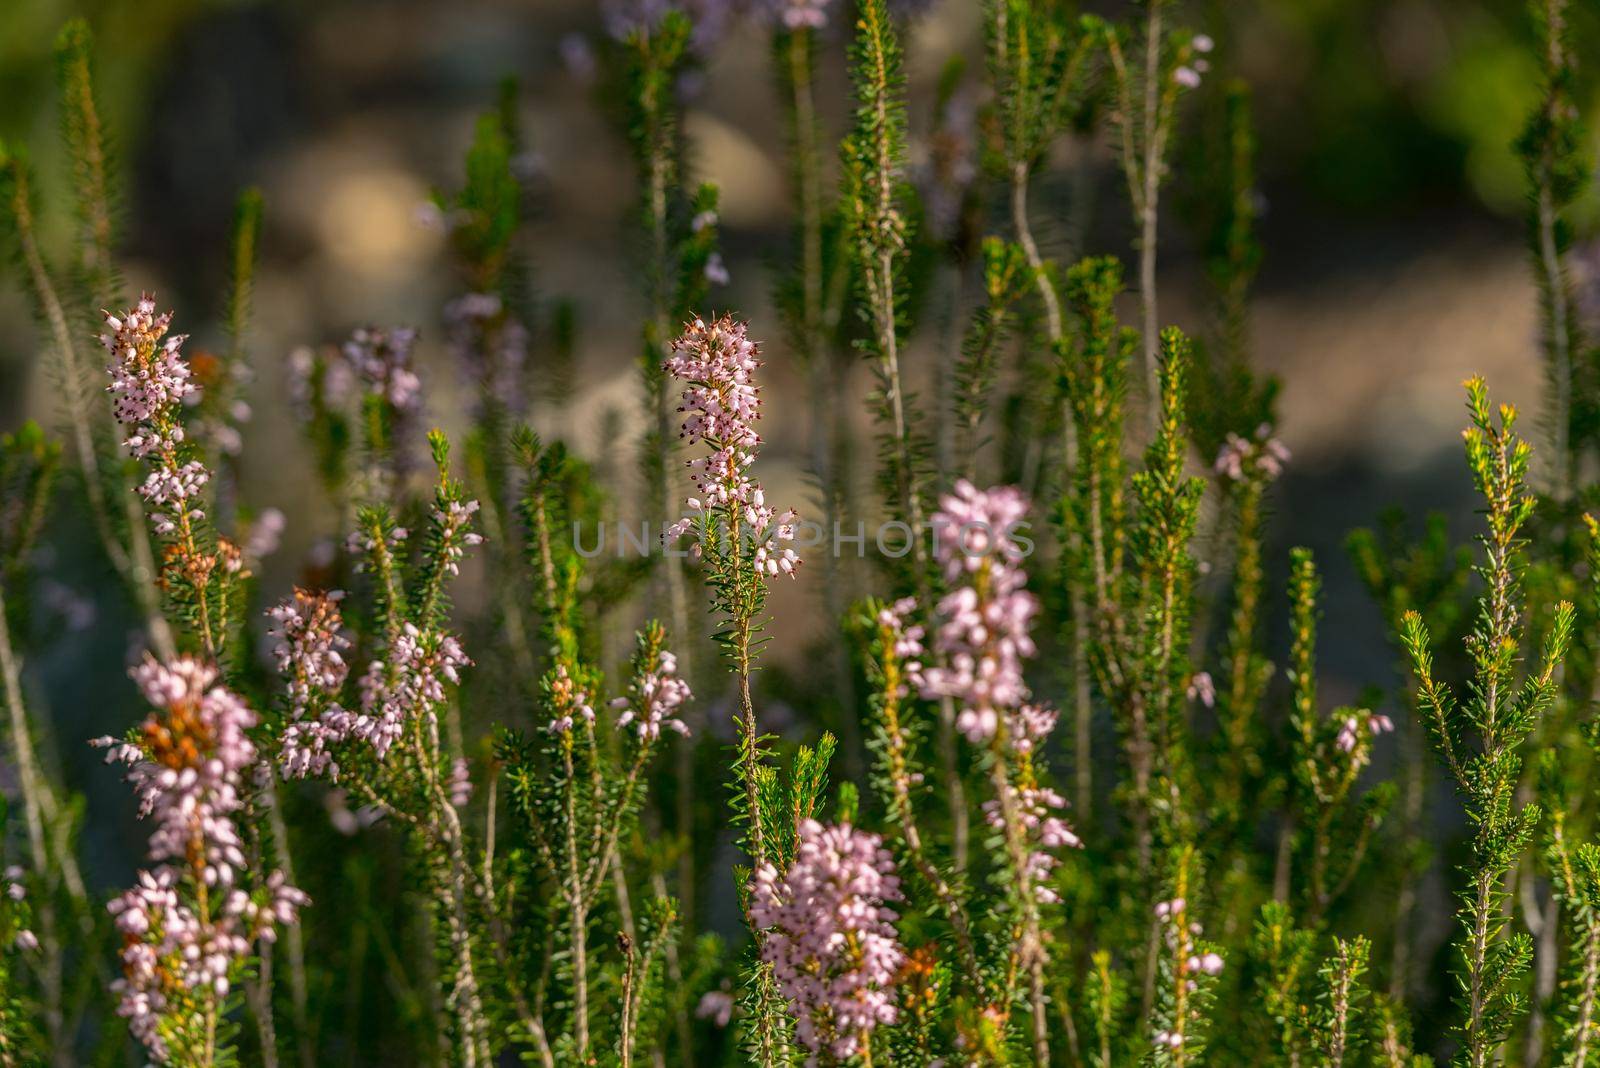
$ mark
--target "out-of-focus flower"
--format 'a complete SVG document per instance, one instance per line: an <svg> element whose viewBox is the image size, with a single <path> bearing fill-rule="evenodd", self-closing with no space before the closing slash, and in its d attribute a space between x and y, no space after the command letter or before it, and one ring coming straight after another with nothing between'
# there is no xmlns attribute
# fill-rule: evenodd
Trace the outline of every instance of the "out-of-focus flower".
<svg viewBox="0 0 1600 1068"><path fill-rule="evenodd" d="M1253 439L1246 439L1234 433L1229 434L1213 466L1216 473L1233 481L1242 481L1252 476L1271 480L1279 477L1290 458L1290 452L1279 440L1272 436L1272 428L1266 423L1257 428Z"/></svg>
<svg viewBox="0 0 1600 1068"><path fill-rule="evenodd" d="M727 990L714 990L706 992L698 1002L695 1015L700 1019L709 1019L717 1028L726 1028L731 1021L734 1007L734 999Z"/></svg>
<svg viewBox="0 0 1600 1068"><path fill-rule="evenodd" d="M1066 822L1055 813L1065 808L1066 802L1058 793L1047 788L1009 786L1011 804L1015 806L1019 823L1033 846L1027 861L1028 873L1037 900L1047 904L1059 902L1059 896L1047 883L1060 861L1052 851L1062 847L1081 848L1083 843ZM986 822L995 829L1005 829L1004 813L999 798L984 802L983 809Z"/></svg>
<svg viewBox="0 0 1600 1068"><path fill-rule="evenodd" d="M985 744L996 735L1004 718L1009 726L1029 697L1021 664L1037 651L1029 632L1039 602L1023 588L1027 579L1019 564L1025 552L1015 536L1027 514L1029 504L1021 492L1008 486L979 491L964 479L941 502L941 509L933 516L937 556L953 589L939 601L940 624L934 646L945 658L945 665L924 669L922 687L925 696L953 698L960 706L956 726L974 744ZM1029 724L1024 720L1020 734L1030 736Z"/></svg>

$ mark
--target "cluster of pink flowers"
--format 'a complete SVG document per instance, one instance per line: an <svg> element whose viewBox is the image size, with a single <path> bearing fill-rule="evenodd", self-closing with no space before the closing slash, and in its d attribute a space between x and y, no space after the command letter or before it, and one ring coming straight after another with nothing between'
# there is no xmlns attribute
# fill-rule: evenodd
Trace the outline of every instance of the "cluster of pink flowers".
<svg viewBox="0 0 1600 1068"><path fill-rule="evenodd" d="M1263 423L1258 428L1252 440L1230 432L1214 464L1214 472L1233 481L1242 481L1252 475L1258 475L1267 480L1277 479L1290 459L1290 452L1272 433L1271 425Z"/></svg>
<svg viewBox="0 0 1600 1068"><path fill-rule="evenodd" d="M1067 823L1056 813L1066 807L1065 799L1055 791L1045 787L1010 787L1011 803L1015 806L1023 829L1034 848L1027 859L1028 873L1035 897L1040 903L1053 904L1060 900L1059 896L1047 883L1061 860L1051 851L1062 847L1081 848L1083 843ZM1004 816L999 799L991 799L982 805L986 823L997 829L1004 829Z"/></svg>
<svg viewBox="0 0 1600 1068"><path fill-rule="evenodd" d="M338 607L344 596L341 590L319 593L296 588L291 598L267 611L274 625L269 633L276 639L273 654L278 670L288 678L292 709L297 719L310 707L314 696L336 693L343 685L349 670L343 654L351 645L343 634L342 617Z"/></svg>
<svg viewBox="0 0 1600 1068"><path fill-rule="evenodd" d="M358 682L362 714L347 719L348 734L369 741L380 760L414 717L427 714L446 699L445 683L460 684L460 669L471 664L456 637L434 629L422 629L407 621L392 638L386 659L374 659Z"/></svg>
<svg viewBox="0 0 1600 1068"><path fill-rule="evenodd" d="M1015 740L1029 745L1054 722L1033 710L1023 713L1030 692L1023 678L1023 661L1037 651L1028 629L1039 608L1037 599L1025 590L1026 575L1019 565L1026 552L1015 536L1028 514L1028 500L1019 490L1007 486L980 491L964 480L941 501L941 510L933 516L938 557L952 589L937 605L942 620L936 636L936 649L946 657L947 666L930 667L922 673L923 696L952 698L961 703L956 726L975 746L988 743L1003 723Z"/></svg>
<svg viewBox="0 0 1600 1068"><path fill-rule="evenodd" d="M557 665L549 685L551 705L558 713L547 726L549 732L556 735L570 734L578 717L591 725L595 719L595 713L589 695L572 679L564 665Z"/></svg>
<svg viewBox="0 0 1600 1068"><path fill-rule="evenodd" d="M891 637L891 653L898 660L908 680L920 688L924 683L922 658L926 651L923 643L925 629L913 621L917 606L915 599L907 597L882 607L877 614L877 622L888 630ZM902 684L898 697L907 697L910 689Z"/></svg>
<svg viewBox="0 0 1600 1068"><path fill-rule="evenodd" d="M160 1030L163 1018L197 996L225 997L237 966L249 955L253 941L274 939L274 924L290 924L309 899L275 871L255 898L234 885L245 860L233 816L242 806L240 791L244 775L256 765L256 750L247 733L257 718L239 697L216 683L217 669L188 656L163 663L150 659L133 670L133 677L155 711L145 721L138 744L102 737L95 744L109 749L108 760L125 762L140 800L141 816L156 820L148 851L156 867L140 873L138 884L108 905L124 938L123 977L114 986L121 1000L118 1010L157 1062L166 1062L170 1052Z"/></svg>
<svg viewBox="0 0 1600 1068"><path fill-rule="evenodd" d="M1214 42L1208 35L1198 34L1191 39L1191 48L1197 54L1189 64L1177 67L1173 75L1178 84L1189 89L1196 89L1200 86L1203 74L1209 71L1209 61L1204 57L1214 49Z"/></svg>
<svg viewBox="0 0 1600 1068"><path fill-rule="evenodd" d="M397 413L414 414L420 411L422 402L421 381L413 367L412 352L417 336L416 330L409 328L381 329L363 326L355 330L342 347L341 352L349 366L362 381L367 392L382 397Z"/></svg>
<svg viewBox="0 0 1600 1068"><path fill-rule="evenodd" d="M350 671L343 655L350 643L343 635L342 617L338 607L344 592L314 593L296 588L292 597L267 612L274 624L270 633L277 639L273 652L279 672L287 678L291 720L280 736L279 767L284 778L327 775L336 780L340 771L329 747L348 737L351 717L335 700Z"/></svg>
<svg viewBox="0 0 1600 1068"><path fill-rule="evenodd" d="M842 1062L858 1053L861 1039L881 1024L893 1024L898 1016L891 987L906 956L893 925L898 915L885 904L903 898L891 856L879 837L844 824L827 826L809 819L801 825L795 858L787 873L780 874L769 862L756 870L750 910L752 922L767 931L761 952L796 1016L796 1034L814 1056L824 1052Z"/></svg>
<svg viewBox="0 0 1600 1068"><path fill-rule="evenodd" d="M439 541L439 554L442 566L450 575L459 575L459 563L464 557L466 548L480 545L483 541L483 535L468 529L473 515L479 511L480 505L477 500L451 500L442 508L434 508L432 515L437 526Z"/></svg>
<svg viewBox="0 0 1600 1068"><path fill-rule="evenodd" d="M630 695L612 700L612 708L622 710L616 721L618 728L633 724L640 741L652 742L659 739L662 728L667 728L687 737L690 733L688 728L674 713L693 696L687 682L677 675L677 660L673 653L662 649L653 669L634 679L630 685Z"/></svg>
<svg viewBox="0 0 1600 1068"><path fill-rule="evenodd" d="M675 344L673 354L662 366L667 373L685 383L680 411L686 413L680 436L695 438L710 449L709 455L688 462L698 495L687 500L689 514L670 527L664 536L669 541L695 529L700 517L735 516L746 530L728 530L729 537L751 539L755 545L754 565L764 575L792 574L801 562L794 550L783 543L794 541L798 516L792 509L780 514L766 504L762 487L747 474L762 441L753 426L760 417L761 395L753 374L760 364L758 347L747 336L746 325L725 316L709 324L696 318Z"/></svg>
<svg viewBox="0 0 1600 1068"><path fill-rule="evenodd" d="M178 414L180 407L197 392L188 363L182 358L183 335L169 335L171 312L156 315L154 299L145 294L135 308L120 315L105 314L108 332L100 337L112 359L108 372L116 419L134 427L124 444L131 454L150 463L149 471L137 491L154 509L151 519L158 533L170 534L190 520L202 518L203 512L192 504L211 476L199 460L184 461L178 454L185 435Z"/></svg>
<svg viewBox="0 0 1600 1068"><path fill-rule="evenodd" d="M1343 753L1352 754L1359 767L1370 761L1370 746L1361 744L1363 725L1373 738L1394 730L1394 723L1388 715L1366 712L1345 717L1336 738L1336 745Z"/></svg>
<svg viewBox="0 0 1600 1068"><path fill-rule="evenodd" d="M392 639L385 658L372 660L358 682L360 712L345 708L337 699L349 672L342 653L350 643L341 635L342 619L337 605L343 593L316 594L297 589L293 597L269 611L278 641L273 651L280 671L287 679L292 720L281 734L278 764L284 778L326 775L337 780L340 768L334 757L334 747L353 738L368 742L380 760L403 734L407 724L446 699L445 684L459 684L460 670L471 663L454 635L403 623Z"/></svg>

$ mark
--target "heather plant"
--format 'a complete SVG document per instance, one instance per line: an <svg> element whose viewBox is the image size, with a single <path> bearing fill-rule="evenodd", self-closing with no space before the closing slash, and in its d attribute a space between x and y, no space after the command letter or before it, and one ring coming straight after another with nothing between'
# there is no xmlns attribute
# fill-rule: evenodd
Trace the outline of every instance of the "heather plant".
<svg viewBox="0 0 1600 1068"><path fill-rule="evenodd" d="M588 420L582 394L601 377L575 346L584 301L529 237L540 199L516 81L474 123L460 169L421 207L450 279L439 308L276 355L256 337L254 293L274 220L261 190L238 194L215 321L173 312L123 275L116 162L98 110L87 25L64 29L57 50L72 225L58 232L22 148L0 146L0 214L62 411L0 435L0 1064L497 1064L1018 1065L1587 1065L1600 1035L1600 855L1590 777L1599 753L1600 524L1592 516L1595 383L1568 263L1586 179L1573 12L1560 0L1530 6L1543 81L1518 152L1525 169L1549 417L1537 447L1478 377L1467 381L1466 477L1480 501L1479 553L1455 545L1449 519L1391 516L1347 545L1402 663L1361 690L1329 681L1324 556L1276 546L1271 512L1295 464L1281 438L1276 381L1253 364L1250 296L1262 253L1250 90L1223 72L1237 46L1189 29L1180 0L1144 0L1124 23L1049 0L990 0L981 7L983 70L943 67L925 141L907 84L907 36L924 5L889 1L627 2L601 4L605 40L572 44L631 158L633 400ZM83 849L86 808L57 761L85 740L64 733L29 655L82 660L45 596L76 522L107 576L99 601L137 620L127 685L97 700L123 727L95 742L131 785L139 868L118 887ZM766 258L771 312L735 307L716 186L697 182L690 117L737 15L769 44L785 151L786 240ZM253 414L266 376L281 376L317 500L291 518L255 499ZM1157 297L1159 238L1181 214L1202 240L1203 316L1180 329ZM1060 204L1063 151L1126 199L1135 239L1128 265L1089 216L1083 182ZM792 493L766 438L800 441L815 505L787 508ZM1459 904L1444 942L1423 920L1450 894ZM848 69L849 115L830 108L833 69ZM263 566L287 534L305 559ZM858 523L870 565L840 545ZM436 347L463 388L439 389Z"/></svg>

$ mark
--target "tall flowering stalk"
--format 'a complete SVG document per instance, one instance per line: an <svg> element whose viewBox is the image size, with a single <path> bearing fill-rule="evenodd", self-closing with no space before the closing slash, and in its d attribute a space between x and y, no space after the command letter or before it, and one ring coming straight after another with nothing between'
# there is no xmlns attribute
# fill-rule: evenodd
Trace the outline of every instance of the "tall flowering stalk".
<svg viewBox="0 0 1600 1068"><path fill-rule="evenodd" d="M101 548L139 607L152 642L164 656L175 652L171 628L161 611L160 597L153 581L157 571L150 542L129 477L110 457L109 420L97 412L93 400L93 369L79 348L78 332L72 324L70 305L63 299L37 237L31 167L18 149L0 144L0 205L31 292L37 317L49 332L54 358L52 370L58 379L71 435L73 454L84 488L85 501Z"/></svg>
<svg viewBox="0 0 1600 1068"><path fill-rule="evenodd" d="M692 534L694 554L703 560L715 607L730 628L720 639L739 683L740 777L744 786L742 810L750 855L759 864L767 857L756 792L756 774L762 760L762 741L751 694L757 639L770 578L792 574L801 561L791 546L798 517L792 510L779 513L766 504L763 488L748 474L762 442L754 427L760 416L761 397L753 376L760 364L758 347L748 338L746 324L724 317L709 324L697 318L677 341L663 369L682 384L683 436L694 440L709 452L688 462L697 495L687 500L689 513L666 531L668 540Z"/></svg>
<svg viewBox="0 0 1600 1068"><path fill-rule="evenodd" d="M183 352L184 335L169 335L172 313L157 314L155 301L146 294L134 308L117 315L107 314L102 342L111 360L107 370L115 417L129 432L123 446L144 464L146 475L136 490L145 503L152 527L165 544L164 578L175 608L194 625L206 656L215 658L224 640L229 608L228 600L242 564L238 548L209 532L201 494L211 476L186 434L182 418L183 404L198 391Z"/></svg>
<svg viewBox="0 0 1600 1068"><path fill-rule="evenodd" d="M869 744L877 752L876 780L907 858L936 899L956 938L957 952L964 967L963 980L974 985L979 980L979 966L967 911L967 901L933 856L918 815L918 803L926 791L916 755L922 733L913 701L923 682L924 628L916 622L916 600L905 598L888 605L868 600L857 625L867 631L867 674L874 690L871 699L876 718L874 736Z"/></svg>
<svg viewBox="0 0 1600 1068"><path fill-rule="evenodd" d="M792 510L779 513L765 502L764 490L749 474L762 441L753 426L760 415L761 397L753 376L760 364L757 347L747 336L746 325L725 316L709 324L697 318L677 341L663 370L682 383L683 436L691 438L708 452L688 463L697 495L687 500L689 512L666 532L669 540L691 533L695 555L702 558L715 609L724 621L718 639L738 682L738 742L736 812L743 825L744 846L757 869L770 861L768 815L761 797L765 742L756 716L751 685L769 580L780 575L792 575L800 560L788 543L795 539L797 516ZM781 1038L773 1033L764 1007L756 1041L762 1063L773 1064ZM758 944L762 941L760 925L754 923ZM758 988L766 990L766 979L758 976Z"/></svg>
<svg viewBox="0 0 1600 1068"><path fill-rule="evenodd" d="M482 541L470 526L478 506L448 474L448 443L437 431L429 439L438 475L419 562L413 572L398 553L409 538L382 506L364 509L350 546L372 579L372 613L381 632L381 647L358 679L354 702L343 694L348 673L338 596L300 593L272 612L279 640L274 655L286 682L287 716L275 762L284 778L315 775L338 779L417 835L445 955L442 962L457 1054L464 1065L485 1065L491 1058L473 916L480 891L457 805L461 753L446 743L440 725L450 692L470 662L456 637L447 630L448 586L467 550Z"/></svg>
<svg viewBox="0 0 1600 1068"><path fill-rule="evenodd" d="M1033 544L1024 534L1029 503L1018 489L1000 486L983 492L962 481L942 501L933 519L943 576L950 589L938 605L940 623L934 639L947 663L924 669L920 686L925 696L950 698L958 708L955 725L971 744L981 748L988 765L993 796L983 805L987 822L1002 833L1006 846L1008 899L1015 939L996 1004L1003 1015L1008 1009L1017 975L1026 975L1032 1026L1029 1045L1040 1068L1050 1063L1049 1028L1044 985L1047 955L1039 906L1058 900L1047 882L1058 861L1052 850L1081 843L1056 813L1066 802L1039 780L1038 756L1041 742L1055 728L1056 712L1031 704L1022 664L1037 652L1029 629L1040 605L1025 588L1027 577L1020 563Z"/></svg>
<svg viewBox="0 0 1600 1068"><path fill-rule="evenodd" d="M1520 534L1536 503L1525 487L1532 449L1515 431L1516 409L1502 404L1496 417L1481 378L1466 382L1471 425L1464 433L1468 463L1487 506L1483 564L1478 568L1487 588L1478 603L1478 621L1466 644L1473 670L1469 694L1459 702L1450 686L1434 676L1430 636L1418 612L1405 614L1401 631L1418 681L1418 707L1438 752L1455 778L1475 827L1460 918L1462 930L1458 945L1462 974L1461 1062L1478 1068L1491 1062L1502 1040L1525 1011L1516 984L1529 967L1533 948L1526 932L1507 933L1507 916L1502 909L1507 875L1530 843L1539 818L1538 807L1516 799L1522 769L1521 744L1556 697L1558 671L1572 636L1574 609L1568 601L1558 604L1549 622L1535 669L1519 680L1518 667L1526 634L1519 602L1524 545Z"/></svg>
<svg viewBox="0 0 1600 1068"><path fill-rule="evenodd" d="M152 868L139 872L137 885L108 904L123 939L123 977L112 986L120 998L119 1012L155 1062L209 1067L226 1059L231 1032L226 1020L229 994L251 963L253 944L273 942L277 926L291 924L309 899L275 871L248 887L243 838L235 821L258 756L249 735L257 717L238 696L217 682L217 670L189 656L163 663L150 658L132 673L152 711L139 730L122 741L107 737L95 743L109 749L108 760L125 763L140 801L140 814L156 823L148 845Z"/></svg>

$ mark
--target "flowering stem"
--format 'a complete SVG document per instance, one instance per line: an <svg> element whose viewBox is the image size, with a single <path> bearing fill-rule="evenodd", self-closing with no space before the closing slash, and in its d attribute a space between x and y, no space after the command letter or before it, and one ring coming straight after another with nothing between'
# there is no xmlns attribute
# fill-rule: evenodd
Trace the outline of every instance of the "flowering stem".
<svg viewBox="0 0 1600 1068"><path fill-rule="evenodd" d="M105 554L128 587L145 618L145 628L158 655L167 660L176 652L170 626L162 614L155 586L157 571L142 513L128 478L119 475L128 523L127 546L117 534L105 499L104 480L91 422L90 405L86 397L84 373L70 327L38 245L34 229L27 170L19 159L0 156L0 163L6 164L11 184L10 209L35 298L50 329L61 364L65 400L77 459L91 516Z"/></svg>

